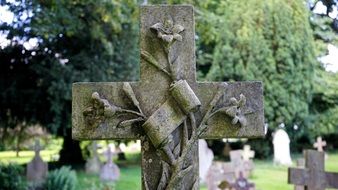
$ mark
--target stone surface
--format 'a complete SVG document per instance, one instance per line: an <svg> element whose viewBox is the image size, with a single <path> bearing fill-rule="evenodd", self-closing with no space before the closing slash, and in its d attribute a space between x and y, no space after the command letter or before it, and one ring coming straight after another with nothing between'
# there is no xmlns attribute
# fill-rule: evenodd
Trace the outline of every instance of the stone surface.
<svg viewBox="0 0 338 190"><path fill-rule="evenodd" d="M94 141L93 140L91 147L91 149L89 150L91 153L91 158L88 159L85 165L85 169L86 173L91 173L98 174L100 172L101 166L101 162L97 152L97 143Z"/></svg>
<svg viewBox="0 0 338 190"><path fill-rule="evenodd" d="M204 183L208 174L208 172L212 164L214 157L214 155L212 151L208 146L206 141L204 139L200 139L202 140L199 140L199 170L200 182L203 183Z"/></svg>
<svg viewBox="0 0 338 190"><path fill-rule="evenodd" d="M324 153L312 150L306 150L304 154L305 160L305 168L289 168L288 173L288 183L300 186L305 186L305 190L324 190L328 188L334 188L334 189L338 188L338 173L329 172L325 172L324 167L325 163L324 157Z"/></svg>
<svg viewBox="0 0 338 190"><path fill-rule="evenodd" d="M196 82L195 51L194 40L195 36L194 27L193 8L187 5L179 6L141 6L140 11L140 17L141 82L93 83L73 83L73 138L81 140L88 139L142 139L142 175L143 189L198 189L198 139L234 137L259 137L264 136L263 94L262 83L253 81L228 83L222 82Z"/></svg>
<svg viewBox="0 0 338 190"><path fill-rule="evenodd" d="M288 165L292 165L292 162L290 154L290 139L287 133L282 129L278 129L275 133L273 137L274 156L274 162L275 164Z"/></svg>
<svg viewBox="0 0 338 190"><path fill-rule="evenodd" d="M108 146L107 153L107 160L106 164L103 165L100 171L100 179L103 181L113 181L113 182L118 180L120 176L120 171L117 165L113 163L112 158L113 153L112 152L110 146Z"/></svg>
<svg viewBox="0 0 338 190"><path fill-rule="evenodd" d="M317 137L317 140L313 145L314 148L317 148L317 151L322 152L324 152L324 149L323 149L326 145L326 141L324 141L323 142L322 137L318 136L320 137Z"/></svg>
<svg viewBox="0 0 338 190"><path fill-rule="evenodd" d="M42 150L40 144L39 140L36 140L35 142L35 146L34 148L35 154L32 160L32 161L27 164L27 172L26 177L27 175L27 180L37 183L42 183L46 177L48 172L48 164L44 162L43 161L40 155L40 150Z"/></svg>
<svg viewBox="0 0 338 190"><path fill-rule="evenodd" d="M296 166L297 164L297 168L303 168L304 170L305 164L305 159L303 158L299 158L298 160L297 158ZM305 190L305 187L301 185L295 185L295 188L293 189L298 190Z"/></svg>

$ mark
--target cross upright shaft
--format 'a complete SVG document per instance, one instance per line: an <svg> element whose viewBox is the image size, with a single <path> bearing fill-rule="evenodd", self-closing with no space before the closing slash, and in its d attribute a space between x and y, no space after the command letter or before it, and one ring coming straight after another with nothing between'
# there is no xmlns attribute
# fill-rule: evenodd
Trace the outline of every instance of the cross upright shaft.
<svg viewBox="0 0 338 190"><path fill-rule="evenodd" d="M197 139L202 138L251 137L259 137L264 135L263 98L262 84L258 82L239 82L235 83L215 82L196 82L195 75L195 50L194 42L195 34L194 29L193 8L189 6L141 6L140 22L141 82L91 83L73 83L73 138L80 139L142 139L142 171L143 189L198 189L198 168Z"/></svg>

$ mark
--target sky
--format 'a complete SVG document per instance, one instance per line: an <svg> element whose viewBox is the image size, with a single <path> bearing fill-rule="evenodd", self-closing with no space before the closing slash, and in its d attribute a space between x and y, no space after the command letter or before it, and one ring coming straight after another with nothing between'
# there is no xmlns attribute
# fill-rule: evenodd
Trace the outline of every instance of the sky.
<svg viewBox="0 0 338 190"><path fill-rule="evenodd" d="M324 66L327 71L336 72L338 72L338 47L335 46L331 44L328 44L328 53L326 56L320 57L319 56L318 60L323 63ZM13 22L14 16L15 15L11 12L7 10L9 9L5 6L0 6L0 23L3 22L9 23ZM7 34L2 32L0 32L0 49L2 49L8 45L9 45L10 41L6 39ZM36 47L38 42L37 39L31 39L26 42L24 42L24 47L28 50L33 48ZM320 1L316 6L314 10L315 13L324 13L326 12L326 8ZM329 16L332 18L337 18L338 13L338 9L335 9Z"/></svg>

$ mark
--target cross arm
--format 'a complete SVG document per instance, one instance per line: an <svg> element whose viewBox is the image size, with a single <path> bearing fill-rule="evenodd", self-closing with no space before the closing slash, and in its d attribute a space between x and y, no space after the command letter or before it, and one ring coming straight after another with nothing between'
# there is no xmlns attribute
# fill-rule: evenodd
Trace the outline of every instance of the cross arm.
<svg viewBox="0 0 338 190"><path fill-rule="evenodd" d="M134 88L138 84L135 82L97 82L99 83L91 82L82 82L78 83L74 83L72 89L72 126L73 124L72 133L73 139L82 140L109 139L138 139L142 131L139 127L134 127L131 123L119 128L122 121L129 121L140 116L133 114L133 110L136 114L139 109L131 102L133 102L126 94L124 88L124 84L130 84L130 87ZM93 113L93 94L97 92L97 98L101 98L104 103L105 99L109 105L113 106L109 111L110 116L109 116L101 110L102 112L95 110ZM132 113L120 112L122 114L112 113L113 108L117 110L125 109L129 108L132 112Z"/></svg>
<svg viewBox="0 0 338 190"><path fill-rule="evenodd" d="M309 178L309 171L308 169L292 168L288 168L288 183L291 184L297 185L301 185L303 186L308 184Z"/></svg>
<svg viewBox="0 0 338 190"><path fill-rule="evenodd" d="M242 95L246 100L244 106L238 107L237 112L238 110L247 124L243 125L239 122L233 123L234 118L228 115L220 113L216 113L208 120L207 125L208 123L207 129L200 138L209 139L215 139L233 137L237 138L248 137L260 137L264 136L264 120L263 97L263 87L261 82L250 81L252 82L238 82L228 83L225 89L223 97L219 100L214 109L233 106L232 105L231 99L236 98L238 101ZM215 93L220 87L220 86L226 84L219 82L199 82L197 86L196 94L200 99L202 103L200 114L205 115L207 107L208 107Z"/></svg>

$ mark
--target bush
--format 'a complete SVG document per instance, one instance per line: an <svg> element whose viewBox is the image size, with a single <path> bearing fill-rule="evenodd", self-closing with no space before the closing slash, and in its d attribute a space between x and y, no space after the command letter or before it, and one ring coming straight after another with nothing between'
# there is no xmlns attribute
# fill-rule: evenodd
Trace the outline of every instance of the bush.
<svg viewBox="0 0 338 190"><path fill-rule="evenodd" d="M70 169L72 168L63 166L59 169L54 170L49 173L46 180L45 187L48 190L56 190L54 189L61 190L73 190L76 188L77 184L77 177L75 171L74 171Z"/></svg>
<svg viewBox="0 0 338 190"><path fill-rule="evenodd" d="M11 190L13 189L18 190L22 190L27 189L27 185L26 181L23 176L23 174L24 170L22 166L13 164L5 165L0 163L0 189L3 190Z"/></svg>

